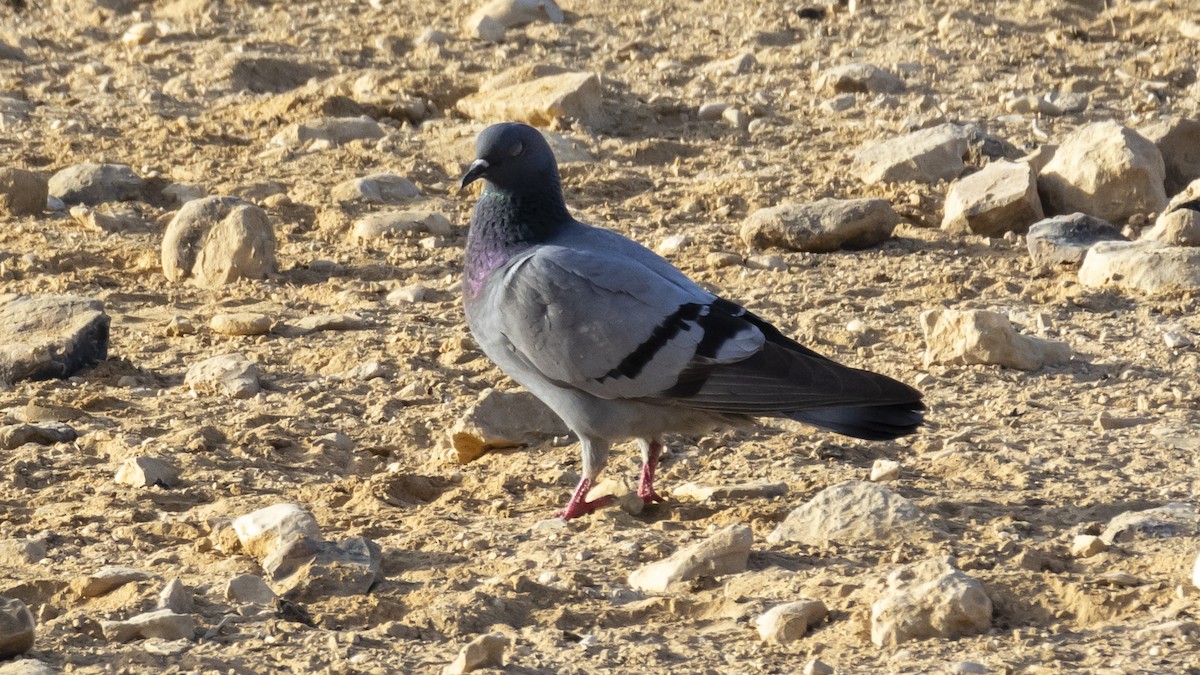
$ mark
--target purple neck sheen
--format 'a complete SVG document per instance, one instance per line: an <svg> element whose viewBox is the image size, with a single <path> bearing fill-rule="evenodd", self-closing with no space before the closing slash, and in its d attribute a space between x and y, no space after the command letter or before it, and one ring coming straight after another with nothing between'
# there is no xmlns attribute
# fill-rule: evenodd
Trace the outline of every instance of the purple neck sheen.
<svg viewBox="0 0 1200 675"><path fill-rule="evenodd" d="M550 238L564 226L572 221L563 200L557 176L530 182L540 189L509 190L487 183L475 207L469 229L464 270L464 289L469 299L473 298L493 271L502 266L515 255Z"/></svg>

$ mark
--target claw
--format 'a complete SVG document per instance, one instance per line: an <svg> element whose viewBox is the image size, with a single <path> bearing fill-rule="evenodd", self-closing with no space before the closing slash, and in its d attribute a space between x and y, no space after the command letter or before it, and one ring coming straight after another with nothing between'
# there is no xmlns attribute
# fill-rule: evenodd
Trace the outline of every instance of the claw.
<svg viewBox="0 0 1200 675"><path fill-rule="evenodd" d="M664 498L657 494L653 486L655 474L662 448L658 441L650 442L647 455L643 464L637 494L646 504L665 502Z"/></svg>
<svg viewBox="0 0 1200 675"><path fill-rule="evenodd" d="M608 495L589 501L585 498L592 487L592 481L586 478L582 478L566 508L556 513L555 516L567 520L590 514L596 510L607 506L613 501L613 497Z"/></svg>

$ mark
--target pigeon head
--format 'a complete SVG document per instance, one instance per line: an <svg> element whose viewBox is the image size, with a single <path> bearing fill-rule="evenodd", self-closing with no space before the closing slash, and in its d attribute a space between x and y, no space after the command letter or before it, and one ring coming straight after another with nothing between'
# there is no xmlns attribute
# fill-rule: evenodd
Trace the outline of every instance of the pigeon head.
<svg viewBox="0 0 1200 675"><path fill-rule="evenodd" d="M557 185L557 165L553 152L541 134L535 128L519 123L502 123L487 127L478 137L476 143L476 159L469 166L461 180L460 189L481 178L497 188L509 192L523 192L546 184L547 179Z"/></svg>

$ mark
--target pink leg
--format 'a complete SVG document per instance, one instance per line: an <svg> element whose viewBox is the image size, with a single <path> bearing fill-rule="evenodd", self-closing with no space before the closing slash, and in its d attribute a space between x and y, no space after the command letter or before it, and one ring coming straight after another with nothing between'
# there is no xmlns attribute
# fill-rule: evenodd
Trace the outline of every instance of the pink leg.
<svg viewBox="0 0 1200 675"><path fill-rule="evenodd" d="M607 506L612 500L612 496L604 496L592 501L587 501L586 497L593 485L593 481L587 478L582 478L577 487L566 508L555 514L565 520L569 520L584 515L589 514L598 509Z"/></svg>
<svg viewBox="0 0 1200 675"><path fill-rule="evenodd" d="M642 468L641 477L638 488L638 495L647 504L652 503L663 502L664 498L657 494L653 486L654 477L662 450L661 444L656 441L651 441Z"/></svg>

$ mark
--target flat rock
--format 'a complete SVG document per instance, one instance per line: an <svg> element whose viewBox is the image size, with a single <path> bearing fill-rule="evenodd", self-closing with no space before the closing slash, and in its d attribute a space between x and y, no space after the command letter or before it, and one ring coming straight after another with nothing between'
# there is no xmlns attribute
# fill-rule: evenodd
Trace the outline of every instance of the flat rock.
<svg viewBox="0 0 1200 675"><path fill-rule="evenodd" d="M116 473L115 482L136 487L146 487L159 486L165 488L175 487L179 482L179 472L171 463L163 459L152 457L143 456L130 458L123 462Z"/></svg>
<svg viewBox="0 0 1200 675"><path fill-rule="evenodd" d="M365 595L379 578L383 553L378 544L361 536L338 542L327 542L305 536L290 539L276 549L262 561L262 565L273 588L278 594L292 601L309 602L337 596Z"/></svg>
<svg viewBox="0 0 1200 675"><path fill-rule="evenodd" d="M281 503L260 509L240 517L233 521L232 526L244 550L250 555L261 560L266 558L291 539L305 537L320 540L321 536L319 526L315 519L299 505L287 503Z"/></svg>
<svg viewBox="0 0 1200 675"><path fill-rule="evenodd" d="M269 332L273 323L271 318L265 314L253 312L218 313L210 319L209 326L213 332L226 335L243 336L252 336L263 335Z"/></svg>
<svg viewBox="0 0 1200 675"><path fill-rule="evenodd" d="M45 177L35 172L14 168L1 168L0 173L0 215L23 216L40 214L46 209L49 192L49 183Z"/></svg>
<svg viewBox="0 0 1200 675"><path fill-rule="evenodd" d="M1046 366L1064 365L1071 359L1071 349L1066 343L1027 336L1018 333L1007 316L983 310L970 310L935 309L922 312L920 318L926 344L924 359L926 367L935 363L958 365L995 365L1022 370L1036 370Z"/></svg>
<svg viewBox="0 0 1200 675"><path fill-rule="evenodd" d="M353 242L370 243L384 238L412 234L426 233L438 236L450 236L453 232L453 226L448 218L441 213L430 211L395 211L368 214L356 221L351 230L350 237Z"/></svg>
<svg viewBox="0 0 1200 675"><path fill-rule="evenodd" d="M769 543L798 542L816 546L837 543L874 542L878 543L934 537L941 534L915 504L885 486L868 482L852 480L837 484L819 492L811 500L790 512L786 518L768 537Z"/></svg>
<svg viewBox="0 0 1200 675"><path fill-rule="evenodd" d="M887 201L875 199L840 200L827 198L808 204L786 204L757 210L744 223L741 230L742 239L750 246L761 248L776 246L791 250L814 252L827 252L843 249L860 249L876 245L890 238L896 225L902 220Z"/></svg>
<svg viewBox="0 0 1200 675"><path fill-rule="evenodd" d="M230 353L209 358L194 364L189 368L185 376L184 385L192 391L202 395L223 395L238 399L248 398L257 394L260 389L258 367L242 353Z"/></svg>
<svg viewBox="0 0 1200 675"><path fill-rule="evenodd" d="M1102 241L1123 241L1127 240L1117 227L1103 220L1081 213L1057 216L1039 221L1031 226L1026 237L1027 247L1034 264L1041 266L1069 265L1076 266L1082 263L1088 251L1095 244Z"/></svg>
<svg viewBox="0 0 1200 675"><path fill-rule="evenodd" d="M130 201L140 199L146 182L128 166L119 164L99 164L85 163L68 167L54 174L48 181L48 195L61 201L68 206L79 204L92 206L107 202Z"/></svg>
<svg viewBox="0 0 1200 675"><path fill-rule="evenodd" d="M537 22L560 24L564 22L564 14L554 0L492 0L481 7L468 17L465 26L469 31L473 30L485 17L505 28L509 28Z"/></svg>
<svg viewBox="0 0 1200 675"><path fill-rule="evenodd" d="M528 391L506 392L488 388L448 432L460 463L466 464L489 450L536 444L558 436L565 436L570 432L560 418L535 396Z"/></svg>
<svg viewBox="0 0 1200 675"><path fill-rule="evenodd" d="M195 621L191 615L177 613L169 609L159 609L134 616L124 621L100 621L101 629L106 639L115 642L126 642L141 638L155 638L167 640L193 639L196 627Z"/></svg>
<svg viewBox="0 0 1200 675"><path fill-rule="evenodd" d="M39 425L27 424L6 425L0 428L0 449L10 450L18 448L26 444L49 445L72 442L76 440L78 436L77 432L71 427L65 424L57 423L48 423Z"/></svg>
<svg viewBox="0 0 1200 675"><path fill-rule="evenodd" d="M35 659L30 658L28 659L17 659L0 664L0 675L58 675L60 671L47 664Z"/></svg>
<svg viewBox="0 0 1200 675"><path fill-rule="evenodd" d="M1170 200L1163 212L1157 218L1154 226L1142 234L1141 240L1156 241L1173 246L1200 247L1200 178Z"/></svg>
<svg viewBox="0 0 1200 675"><path fill-rule="evenodd" d="M883 182L908 182L931 183L958 178L965 170L964 157L969 153L968 132L958 125L947 123L887 140L868 143L855 154L851 172L866 184L873 184Z"/></svg>
<svg viewBox="0 0 1200 675"><path fill-rule="evenodd" d="M357 117L325 117L289 125L282 130L269 141L268 145L273 147L296 148L304 146L311 142L320 141L332 146L340 146L354 141L379 139L385 137L385 130L373 119L366 116Z"/></svg>
<svg viewBox="0 0 1200 675"><path fill-rule="evenodd" d="M403 177L394 174L380 173L346 181L335 186L331 193L332 200L340 202L358 202L376 204L396 204L403 203L420 196L420 191L415 184Z"/></svg>
<svg viewBox="0 0 1200 675"><path fill-rule="evenodd" d="M457 104L458 109L472 119L486 122L517 121L536 126L547 126L558 120L572 119L589 128L600 128L609 124L610 118L604 107L602 86L596 73L570 71L504 87L493 91L476 93L459 100Z"/></svg>
<svg viewBox="0 0 1200 675"><path fill-rule="evenodd" d="M1046 213L1053 215L1082 212L1119 225L1134 215L1161 211L1168 202L1164 188L1165 168L1161 153L1154 144L1133 130L1111 121L1091 123L1077 130L1065 139L1038 177L1038 187Z"/></svg>
<svg viewBox="0 0 1200 675"><path fill-rule="evenodd" d="M108 352L110 320L101 301L77 296L26 296L0 295L0 384L11 384L20 381L70 377L85 368L105 360Z"/></svg>
<svg viewBox="0 0 1200 675"><path fill-rule="evenodd" d="M895 94L904 91L906 87L904 81L896 75L880 67L866 63L850 63L826 69L816 80L816 90L831 95L849 93Z"/></svg>
<svg viewBox="0 0 1200 675"><path fill-rule="evenodd" d="M919 562L896 569L888 576L888 588L871 607L871 639L876 646L894 648L903 642L934 638L952 639L984 632L990 628L993 606L980 582L955 568L951 560L936 559Z"/></svg>
<svg viewBox="0 0 1200 675"><path fill-rule="evenodd" d="M94 573L85 577L74 579L71 583L71 587L80 597L87 598L97 597L108 593L126 584L152 578L151 574L142 570L132 568L115 566L106 566Z"/></svg>
<svg viewBox="0 0 1200 675"><path fill-rule="evenodd" d="M231 579L227 582L224 593L225 600L234 604L245 603L256 604L269 606L273 603L277 596L262 577L251 574L242 574Z"/></svg>
<svg viewBox="0 0 1200 675"><path fill-rule="evenodd" d="M1176 117L1163 120L1138 131L1156 145L1164 160L1166 193L1170 196L1181 191L1190 183L1200 178L1200 120Z"/></svg>
<svg viewBox="0 0 1200 675"><path fill-rule="evenodd" d="M348 313L340 313L336 314L320 314L308 316L296 321L296 327L305 332L352 330L359 330L368 326L366 320L356 314Z"/></svg>
<svg viewBox="0 0 1200 675"><path fill-rule="evenodd" d="M28 651L33 647L35 635L35 623L32 614L26 605L19 599L0 596L0 659L6 658L18 655Z"/></svg>
<svg viewBox="0 0 1200 675"><path fill-rule="evenodd" d="M190 201L181 208L165 230L162 246L162 262L164 274L168 280L175 282L190 280L199 286L214 288L242 279L262 279L275 271L275 235L268 216L262 208L233 197L214 196Z"/></svg>
<svg viewBox="0 0 1200 675"><path fill-rule="evenodd" d="M753 539L751 528L740 525L729 525L704 540L680 550L668 558L642 567L629 574L629 585L636 590L654 593L666 592L671 584L689 580L702 576L717 576L737 573L745 571Z"/></svg>
<svg viewBox="0 0 1200 675"><path fill-rule="evenodd" d="M714 486L704 486L689 482L674 487L671 491L671 496L677 498L685 498L703 502L708 501L713 502L739 500L750 498L768 498L786 495L788 489L786 483L755 482L738 484Z"/></svg>
<svg viewBox="0 0 1200 675"><path fill-rule="evenodd" d="M1009 232L1025 233L1031 224L1044 218L1034 173L1028 164L1001 160L989 164L979 171L954 182L946 198L941 228L945 231L962 234L970 233L993 237Z"/></svg>
<svg viewBox="0 0 1200 675"><path fill-rule="evenodd" d="M46 558L48 552L45 540L40 538L25 538L21 539L10 539L0 540L0 566L24 567Z"/></svg>
<svg viewBox="0 0 1200 675"><path fill-rule="evenodd" d="M1079 271L1079 280L1086 287L1107 287L1150 295L1178 291L1194 291L1200 289L1200 249L1192 247L1181 247L1169 246L1157 241L1139 241L1135 242L1101 242L1094 245L1088 252Z"/></svg>
<svg viewBox="0 0 1200 675"><path fill-rule="evenodd" d="M193 590L183 585L179 578L175 578L168 582L160 592L158 598L157 609L167 609L180 614L187 614L193 612L195 604Z"/></svg>
<svg viewBox="0 0 1200 675"><path fill-rule="evenodd" d="M1122 513L1111 519L1100 536L1104 543L1110 545L1128 543L1140 538L1162 538L1178 536L1200 536L1200 514L1194 506L1184 503L1170 503L1163 506L1141 511L1131 511Z"/></svg>
<svg viewBox="0 0 1200 675"><path fill-rule="evenodd" d="M802 599L773 607L756 618L755 625L761 639L766 642L777 644L786 644L802 638L810 629L820 624L829 612L821 600Z"/></svg>
<svg viewBox="0 0 1200 675"><path fill-rule="evenodd" d="M462 648L454 661L449 664L441 671L443 675L459 675L483 668L504 668L504 654L511 646L511 640L505 634L498 632L492 632L477 637Z"/></svg>

